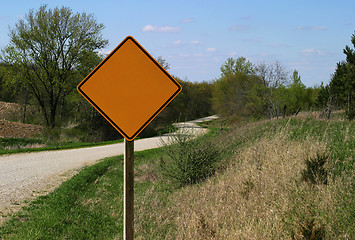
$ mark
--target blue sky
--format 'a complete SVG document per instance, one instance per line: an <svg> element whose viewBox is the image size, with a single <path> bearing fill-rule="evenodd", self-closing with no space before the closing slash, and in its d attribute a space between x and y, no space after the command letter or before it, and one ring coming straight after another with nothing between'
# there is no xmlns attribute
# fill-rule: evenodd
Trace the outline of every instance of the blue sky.
<svg viewBox="0 0 355 240"><path fill-rule="evenodd" d="M52 8L58 6L68 6L75 12L93 13L99 23L103 23L106 27L103 32L104 37L111 43L102 52L109 53L128 35L132 36L154 57L162 56L170 65L170 73L180 78L194 82L210 81L220 77L220 66L230 57L236 58L240 56L245 57L254 64L263 63L271 63L277 60L281 62L288 71L298 70L302 81L305 85L310 87L318 85L322 82L328 83L337 63L345 59L343 52L344 47L351 44L350 39L355 30L355 0L289 0L275 1L249 0L245 1L233 0L147 0L143 1L131 0L87 0L83 1L73 0L1 0L0 17L0 48L5 47L9 42L9 26L13 27L17 21L25 16L29 9L37 9L43 4L47 4Z"/></svg>

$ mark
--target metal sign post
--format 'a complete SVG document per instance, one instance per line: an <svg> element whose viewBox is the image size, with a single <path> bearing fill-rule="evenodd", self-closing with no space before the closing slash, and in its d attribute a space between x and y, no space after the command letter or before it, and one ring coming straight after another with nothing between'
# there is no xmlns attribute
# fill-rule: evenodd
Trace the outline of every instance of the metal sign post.
<svg viewBox="0 0 355 240"><path fill-rule="evenodd" d="M125 146L124 155L124 230L124 240L134 240L134 140L130 141L125 139L124 142Z"/></svg>

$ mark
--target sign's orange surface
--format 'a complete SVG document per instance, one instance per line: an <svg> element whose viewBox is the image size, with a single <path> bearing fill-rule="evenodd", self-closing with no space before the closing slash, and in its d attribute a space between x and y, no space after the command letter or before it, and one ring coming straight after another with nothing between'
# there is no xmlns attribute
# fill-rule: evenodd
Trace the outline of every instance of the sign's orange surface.
<svg viewBox="0 0 355 240"><path fill-rule="evenodd" d="M172 100L181 90L179 83L163 69L134 38L129 36L110 53L77 87L78 91L129 141L133 140Z"/></svg>

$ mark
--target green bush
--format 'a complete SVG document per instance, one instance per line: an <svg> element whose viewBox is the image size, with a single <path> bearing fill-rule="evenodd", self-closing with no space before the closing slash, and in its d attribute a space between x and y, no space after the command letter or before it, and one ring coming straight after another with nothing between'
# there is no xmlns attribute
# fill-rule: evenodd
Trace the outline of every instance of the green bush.
<svg viewBox="0 0 355 240"><path fill-rule="evenodd" d="M326 170L324 166L327 161L329 157L328 155L322 154L317 153L317 156L314 158L310 158L306 160L306 169L302 171L302 179L313 184L327 184L327 179L328 171Z"/></svg>
<svg viewBox="0 0 355 240"><path fill-rule="evenodd" d="M219 148L205 136L194 139L191 135L178 133L180 134L173 135L172 143L168 146L165 142L166 147L164 150L166 154L166 157L161 159L160 163L160 167L162 175L172 181L182 186L197 183L204 180L214 174L216 170L220 152Z"/></svg>

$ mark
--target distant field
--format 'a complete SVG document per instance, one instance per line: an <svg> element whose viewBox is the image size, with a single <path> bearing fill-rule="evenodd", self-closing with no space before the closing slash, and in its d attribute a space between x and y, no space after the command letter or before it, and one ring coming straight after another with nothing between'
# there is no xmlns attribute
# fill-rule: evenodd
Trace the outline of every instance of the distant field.
<svg viewBox="0 0 355 240"><path fill-rule="evenodd" d="M23 107L20 105L15 103L11 103L0 101L0 138L32 138L40 133L43 128L42 126L30 124L24 124L20 122L23 116ZM31 106L27 108L27 114L29 114Z"/></svg>
<svg viewBox="0 0 355 240"><path fill-rule="evenodd" d="M161 174L159 164L167 157L162 149L157 149L136 153L135 172L135 239L307 239L351 239L355 234L355 174L354 165L355 127L354 122L339 120L315 120L312 115L305 115L298 118L291 118L232 125L222 119L208 125L213 130L208 137L224 149L217 173L203 182L183 187L176 186ZM123 178L123 168L122 157L106 159L96 165L84 169L77 175L63 184L52 193L33 202L0 228L0 238L9 239L121 239L123 222L122 210Z"/></svg>

